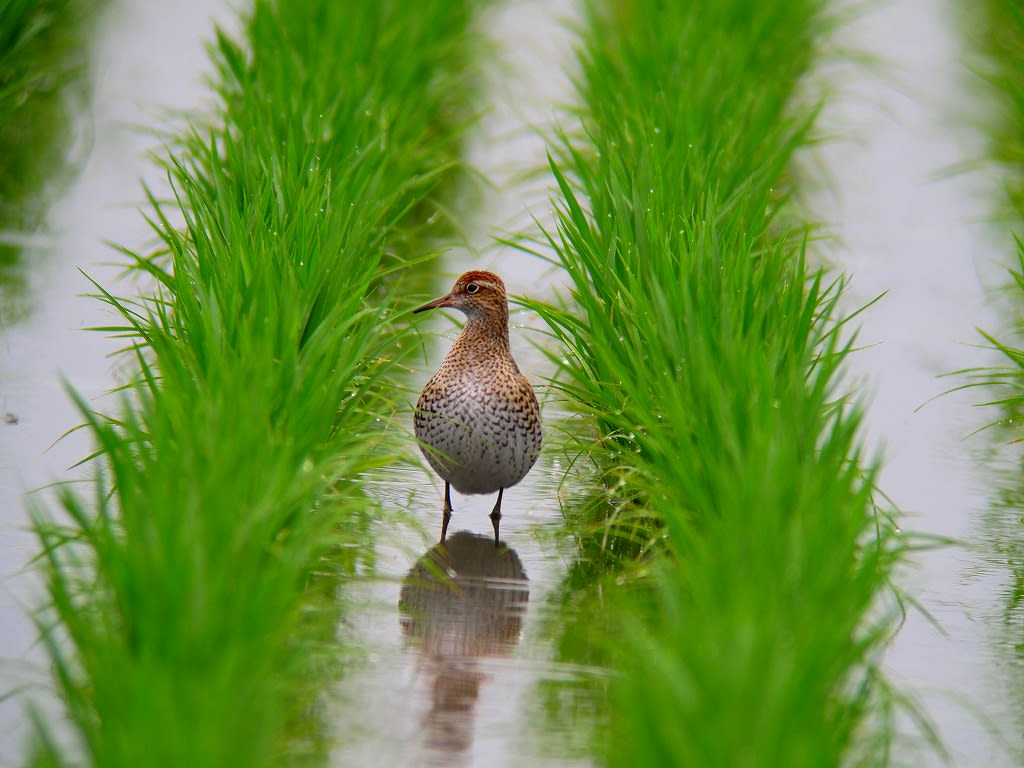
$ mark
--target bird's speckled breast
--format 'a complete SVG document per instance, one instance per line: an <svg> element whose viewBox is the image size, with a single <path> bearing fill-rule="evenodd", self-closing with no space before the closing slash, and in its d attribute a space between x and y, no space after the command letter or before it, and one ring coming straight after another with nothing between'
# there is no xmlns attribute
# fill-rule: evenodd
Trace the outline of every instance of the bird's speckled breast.
<svg viewBox="0 0 1024 768"><path fill-rule="evenodd" d="M453 349L440 368L426 385L418 402L414 422L415 431L427 460L436 472L459 492L473 494L487 494L515 485L523 479L535 462L543 442L539 407L533 388L509 357L503 359L483 355L468 359Z"/></svg>

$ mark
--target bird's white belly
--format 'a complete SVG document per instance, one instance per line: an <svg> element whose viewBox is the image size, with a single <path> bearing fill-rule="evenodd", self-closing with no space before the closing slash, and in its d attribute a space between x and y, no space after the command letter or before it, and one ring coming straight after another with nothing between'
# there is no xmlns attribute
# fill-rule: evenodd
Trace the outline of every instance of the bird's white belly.
<svg viewBox="0 0 1024 768"><path fill-rule="evenodd" d="M431 467L458 491L467 494L488 494L515 485L523 479L535 462L541 446L541 430L536 414L518 408L506 407L481 387L468 384L428 403L421 398L414 421L416 435Z"/></svg>

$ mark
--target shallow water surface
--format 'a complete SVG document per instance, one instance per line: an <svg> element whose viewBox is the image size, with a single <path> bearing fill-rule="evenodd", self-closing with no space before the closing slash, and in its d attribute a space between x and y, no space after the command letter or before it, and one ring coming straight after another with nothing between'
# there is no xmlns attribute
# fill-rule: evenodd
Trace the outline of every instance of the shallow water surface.
<svg viewBox="0 0 1024 768"><path fill-rule="evenodd" d="M522 484L505 494L501 542L496 548L487 517L493 498L452 496L455 510L444 547L439 544L441 490L420 470L391 471L374 490L386 507L414 513L418 520L398 522L382 532L373 575L345 589L349 608L342 634L359 648L361 657L339 685L331 717L337 728L334 764L367 766L384 764L493 765L533 764L567 764L539 753L534 685L552 670L552 654L538 628L550 593L560 582L562 554L544 529L561 525L549 512L562 474L548 465L534 467L531 485Z"/></svg>
<svg viewBox="0 0 1024 768"><path fill-rule="evenodd" d="M460 531L428 550L403 577L399 602L402 633L416 653L420 674L430 687L429 708L423 719L424 751L442 765L448 762L450 755L466 752L473 741L472 724L476 702L486 675L482 667L490 659L508 658L519 643L524 615L529 599L529 579L515 550L497 543L489 536Z"/></svg>
<svg viewBox="0 0 1024 768"><path fill-rule="evenodd" d="M1009 253L987 221L998 194L996 179L984 169L969 173L950 170L983 156L983 140L974 130L984 107L965 67L966 42L959 33L953 7L942 0L899 0L870 6L838 31L840 44L878 58L878 69L851 63L826 71L837 96L822 115L825 133L840 137L812 154L828 179L810 204L837 237L826 253L852 279L845 307L851 311L887 291L886 296L859 318L861 350L851 356L849 366L859 393L865 395L867 444L884 455L880 485L904 514L902 526L906 532L956 539L962 544L914 552L898 583L930 616L912 606L883 663L898 691L910 693L931 719L956 766L1010 766L1018 763L1005 744L1015 729L1006 712L1006 679L990 641L994 599L1007 580L1003 570L987 566L972 543L993 487L993 475L984 463L993 436L970 434L994 415L971 407L986 396L980 391L959 392L924 401L965 381L941 375L993 362L975 329L997 327L990 291L1004 278L999 266ZM923 747L924 735L904 718L897 757L901 763L939 765L943 759Z"/></svg>
<svg viewBox="0 0 1024 768"><path fill-rule="evenodd" d="M503 495L500 547L495 551L488 515L496 497L452 494L454 510L448 533L450 556L466 557L489 578L467 591L459 587L465 563L451 565L456 593L430 593L421 622L409 610L410 580L419 580L424 566L438 551L444 483L418 470L395 468L372 489L388 514L404 520L380 536L373 576L345 592L354 605L345 628L364 649L364 662L340 683L334 717L338 741L334 765L573 765L575 761L545 750L536 685L541 679L589 673L559 668L542 627L547 603L560 586L569 556L564 539L553 534L562 527L565 463L551 447L562 415L540 385L552 369L539 348L538 317L512 308L512 354L541 397L547 448L524 481ZM467 269L489 269L501 275L510 293L550 299L560 278L546 262L493 242L495 235L533 230L533 218L550 224L550 181L545 173L526 179L524 173L545 167L545 145L540 134L551 129L559 106L571 101L572 37L564 22L578 12L574 3L526 1L498 4L477 22L497 48L481 89L491 103L465 147L470 161L485 174L490 184L466 194L479 204L468 226L467 243L449 253L435 282L436 296L448 291L456 276ZM408 383L417 392L435 369L457 332L456 313L436 311L424 326L443 335L429 347L429 359Z"/></svg>

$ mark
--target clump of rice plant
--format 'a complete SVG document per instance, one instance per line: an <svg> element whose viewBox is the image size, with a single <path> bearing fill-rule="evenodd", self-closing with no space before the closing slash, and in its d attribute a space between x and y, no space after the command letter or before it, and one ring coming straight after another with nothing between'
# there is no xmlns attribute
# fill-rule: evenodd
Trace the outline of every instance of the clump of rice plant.
<svg viewBox="0 0 1024 768"><path fill-rule="evenodd" d="M987 634L1010 675L1005 706L1013 712L1018 723L1024 719L1024 703L1020 696L1021 634L1020 630L1021 592L1018 585L1024 580L1024 529L1021 525L1022 480L1019 447L1007 445L1021 442L1020 422L1024 411L1024 243L1021 238L1024 231L1024 8L1013 0L987 0L964 19L968 28L973 24L980 71L987 80L994 109L987 117L990 159L999 166L999 176L1006 181L1005 199L993 201L1000 225L1005 226L1005 245L1015 251L1014 263L1007 267L1009 279L1001 298L1007 326L997 331L980 331L986 345L996 353L996 361L991 366L959 371L960 386L982 388L990 427L997 428L999 456L994 455L997 481L988 509L983 516L979 538L994 563L1006 564L1010 577L1000 596L1002 618ZM1011 745L1019 760L1024 752L1018 729Z"/></svg>
<svg viewBox="0 0 1024 768"><path fill-rule="evenodd" d="M983 338L1000 356L1005 364L982 369L959 372L969 377L971 386L991 387L994 396L989 404L997 406L1004 412L994 421L1010 424L1024 412L1024 351L1021 347L1021 336L1024 331L1024 316L1019 309L1024 292L1024 247L1019 234L1024 211L1024 11L1013 0L988 0L983 6L984 13L970 19L978 27L978 40L984 62L982 67L995 97L996 115L989 128L991 132L990 148L993 160L1002 167L1006 180L1006 205L999 207L1009 231L1019 233L1013 236L1017 263L1008 268L1009 278L1006 305L1013 314L1007 334L982 332Z"/></svg>
<svg viewBox="0 0 1024 768"><path fill-rule="evenodd" d="M95 490L65 490L62 513L37 509L36 520L50 600L38 620L77 746L69 751L41 721L35 749L38 764L114 766L272 766L317 763L326 737L317 701L344 651L334 640L340 609L332 576L347 568L370 541L368 500L359 483L362 474L397 454L382 426L395 408L386 381L403 347L393 273L413 258L434 225L432 197L457 158L461 58L472 5L461 0L426 0L411 15L402 3L280 2L257 0L237 41L218 31L213 46L220 113L181 132L166 162L174 200L152 199L148 216L161 245L149 253L124 252L153 288L140 298L115 297L98 284L98 293L122 318L104 330L122 335L139 375L124 388L118 411L100 414L78 401L97 446Z"/></svg>
<svg viewBox="0 0 1024 768"><path fill-rule="evenodd" d="M580 86L582 130L555 149L551 165L557 186L557 229L547 236L572 284L564 306L536 305L562 346L558 386L571 406L589 417L593 429L583 442L605 491L574 526L581 540L581 557L594 564L593 542L618 550L608 563L642 562L645 590L592 576L601 593L578 602L598 612L603 661L616 669L608 693L610 726L601 743L610 765L803 766L886 763L889 695L876 663L894 622L879 605L900 550L892 524L872 503L876 464L864 457L858 440L861 410L843 391L840 369L853 344L838 306L843 279L829 279L806 263L806 228L785 218L792 154L808 142L816 110L795 97L828 25L822 0L788 0L770 5L724 0L695 4L590 0L582 37ZM563 658L578 659L578 645L562 643Z"/></svg>

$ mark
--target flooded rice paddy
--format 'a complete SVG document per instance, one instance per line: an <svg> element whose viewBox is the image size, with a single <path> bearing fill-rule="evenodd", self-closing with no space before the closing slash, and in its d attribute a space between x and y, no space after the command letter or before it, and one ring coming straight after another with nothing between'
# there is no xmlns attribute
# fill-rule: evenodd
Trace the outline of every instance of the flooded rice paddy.
<svg viewBox="0 0 1024 768"><path fill-rule="evenodd" d="M842 137L808 155L809 205L836 235L818 254L851 276L849 308L889 293L862 317L862 350L851 358L851 374L868 402L867 439L885 456L881 485L905 514L904 530L962 542L916 552L899 585L916 600L886 657L885 668L898 689L909 691L929 715L957 766L1018 765L1021 657L1008 631L1018 613L1004 551L987 540L1007 530L991 521L1020 518L1017 510L992 518L999 498L988 436L967 437L989 417L972 408L979 394L967 390L924 403L955 383L938 378L949 371L991 363L974 329L1000 326L991 301L1008 254L1000 229L986 223L999 191L994 171L948 172L981 155L983 144L964 114L975 90L964 67L965 51L951 8L936 0L901 0L864 13L842 30L844 44L882 59L880 70L848 65L824 71L838 95L823 117L825 130ZM443 488L433 476L397 467L370 484L385 511L372 564L345 597L350 609L340 632L360 650L331 702L336 765L587 765L589 760L546 748L551 735L537 691L540 680L597 677L598 670L559 667L543 621L573 558L572 546L554 535L573 487L566 460L549 449L525 481L504 496L503 545L496 550L489 539L491 498L456 496L446 555L436 548ZM109 284L116 276L107 240L139 246L150 234L135 206L141 199L139 179L159 185L161 173L144 155L155 143L138 126L161 124L170 110L201 110L206 104L204 41L216 21L232 26L232 12L225 4L196 1L171 14L155 5L114 2L103 20L94 53L95 90L90 112L75 119L90 148L78 179L52 207L46 231L21 254L24 314L0 327L0 412L12 414L0 427L0 649L2 690L30 690L37 700L50 682L29 614L41 595L27 569L37 545L27 530L28 491L77 476L67 469L89 450L84 436L56 439L78 421L62 380L96 401L118 380L109 357L117 343L81 329L109 319L99 303L80 295L90 290L79 267ZM483 91L494 101L468 140L468 158L493 182L472 192L480 201L463 246L447 254L437 288L468 267L490 268L504 276L511 293L550 298L560 286L549 264L493 242L494 236L551 221L546 176L522 177L544 164L545 145L537 130L550 129L571 95L573 3L530 1L499 4L480 20L496 51ZM521 368L535 384L550 373L533 315L513 311L512 349ZM28 733L23 696L0 697L0 766L19 763ZM436 317L430 325L439 335L417 375L425 382L455 332L451 318ZM902 723L900 759L917 764L923 736L910 721ZM543 406L548 429L567 417L550 397ZM456 592L436 589L439 572L454 577Z"/></svg>

